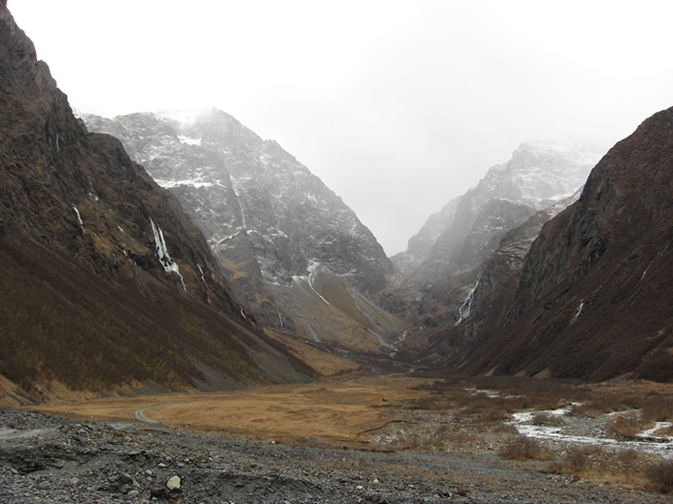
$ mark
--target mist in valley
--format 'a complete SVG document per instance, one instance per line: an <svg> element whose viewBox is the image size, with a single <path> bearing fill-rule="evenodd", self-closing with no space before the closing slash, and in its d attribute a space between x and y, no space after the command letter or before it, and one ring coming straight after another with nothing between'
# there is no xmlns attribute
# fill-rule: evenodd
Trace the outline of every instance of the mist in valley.
<svg viewBox="0 0 673 504"><path fill-rule="evenodd" d="M560 3L478 1L466 3L423 1L313 3L304 1L198 2L123 1L107 4L70 0L56 3L43 0L9 2L18 23L34 39L39 58L45 60L75 109L109 116L145 111L217 108L231 114L266 139L274 139L334 190L371 230L390 256L407 249L407 240L419 230L429 216L478 183L490 167L507 161L523 141L576 140L606 149L630 133L647 116L670 105L671 66L667 62L669 5L655 1L641 2L636 9L626 3L573 1Z"/></svg>

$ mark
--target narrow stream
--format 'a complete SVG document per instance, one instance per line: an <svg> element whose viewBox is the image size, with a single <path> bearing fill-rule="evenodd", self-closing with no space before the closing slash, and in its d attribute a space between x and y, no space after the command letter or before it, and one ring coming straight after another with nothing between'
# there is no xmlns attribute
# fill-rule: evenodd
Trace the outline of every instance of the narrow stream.
<svg viewBox="0 0 673 504"><path fill-rule="evenodd" d="M568 415L572 405L554 410L515 413L507 423L516 427L519 434L529 437L543 440L596 445L625 450L632 449L657 455L667 459L673 459L673 436L665 436L657 435L656 431L660 429L670 427L673 423L669 422L657 422L656 427L639 432L634 439L616 439L607 435L606 428L611 420L612 415L604 415L597 418L577 417ZM539 415L545 415L554 420L546 424L533 424L534 418Z"/></svg>

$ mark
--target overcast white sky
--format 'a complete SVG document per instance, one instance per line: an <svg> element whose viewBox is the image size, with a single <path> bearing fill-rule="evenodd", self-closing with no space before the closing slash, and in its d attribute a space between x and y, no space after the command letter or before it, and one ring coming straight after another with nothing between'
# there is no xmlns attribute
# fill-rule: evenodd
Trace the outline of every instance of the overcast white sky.
<svg viewBox="0 0 673 504"><path fill-rule="evenodd" d="M364 0L352 1L231 0L178 2L171 0L118 0L110 3L88 0L8 0L8 5L18 24L32 40L73 107L109 116L140 111L213 107L227 111L264 138L276 140L345 200L377 237L389 255L402 251L430 214L477 183L490 166L507 161L521 142L531 140L573 139L611 145L631 133L649 115L673 105L673 65L671 31L673 1L653 1Z"/></svg>

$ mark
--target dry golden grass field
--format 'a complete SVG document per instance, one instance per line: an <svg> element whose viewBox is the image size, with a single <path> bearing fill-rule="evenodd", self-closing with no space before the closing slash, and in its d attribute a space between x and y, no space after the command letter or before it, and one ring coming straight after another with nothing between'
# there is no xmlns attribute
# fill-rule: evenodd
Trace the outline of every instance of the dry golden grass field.
<svg viewBox="0 0 673 504"><path fill-rule="evenodd" d="M357 375L332 379L318 383L265 386L212 394L169 394L128 398L118 397L42 405L34 408L46 413L98 420L122 419L130 422L135 411L143 409L145 417L171 427L207 431L217 431L283 441L305 438L343 443L367 442L366 432L382 427L391 420L388 410L403 401L424 396L429 392L417 390L426 380L412 378Z"/></svg>
<svg viewBox="0 0 673 504"><path fill-rule="evenodd" d="M632 445L638 432L652 427L657 422L673 423L673 385L642 382L615 384L576 385L554 381L500 377L458 378L436 381L405 376L377 376L355 373L314 383L251 387L243 390L208 394L190 393L132 397L115 397L44 404L32 408L46 413L97 420L141 421L137 416L172 428L228 434L293 444L320 442L371 449L488 452L499 453L503 458L530 465L534 468L600 483L639 489L659 489L664 492L673 490L673 462L649 452L647 446L665 446L660 443ZM569 440L541 440L520 435L512 422L514 412L531 411L533 425L550 425L570 435ZM575 443L571 438L579 433L594 435L600 430L596 444ZM567 415L555 418L549 411L566 407Z"/></svg>

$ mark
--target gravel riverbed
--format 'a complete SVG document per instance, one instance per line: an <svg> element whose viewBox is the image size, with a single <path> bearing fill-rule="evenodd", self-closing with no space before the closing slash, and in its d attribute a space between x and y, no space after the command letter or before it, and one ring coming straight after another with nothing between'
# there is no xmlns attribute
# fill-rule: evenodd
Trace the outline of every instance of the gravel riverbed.
<svg viewBox="0 0 673 504"><path fill-rule="evenodd" d="M139 503L143 502L210 503L497 503L639 502L654 503L671 502L665 496L591 484L564 476L549 473L532 463L513 463L490 451L463 452L406 450L344 446L298 438L294 444L222 435L173 430L168 428L120 422L94 422L56 417L19 409L1 409L0 414L0 503Z"/></svg>

